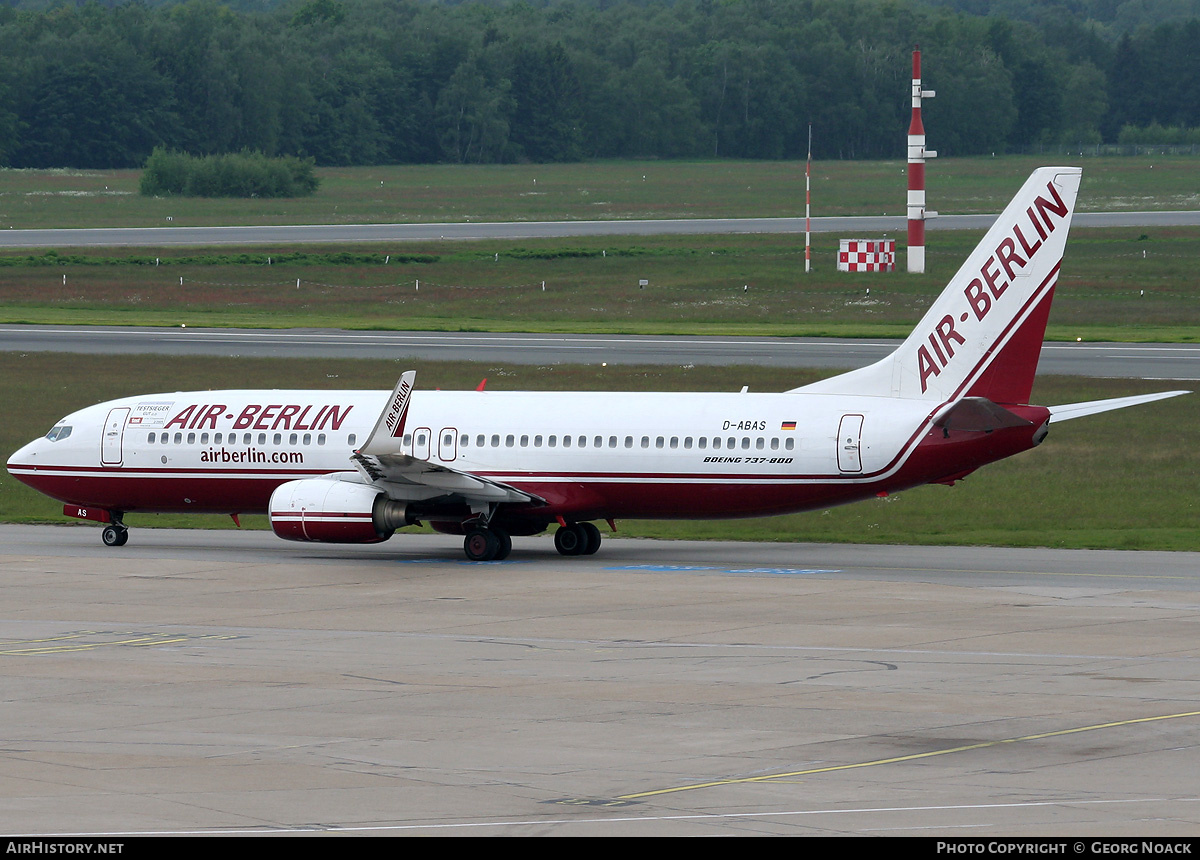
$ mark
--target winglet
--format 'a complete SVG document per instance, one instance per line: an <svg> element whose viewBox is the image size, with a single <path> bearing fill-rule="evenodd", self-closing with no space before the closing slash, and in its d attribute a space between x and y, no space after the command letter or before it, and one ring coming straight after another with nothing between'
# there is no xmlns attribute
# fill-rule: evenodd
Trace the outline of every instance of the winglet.
<svg viewBox="0 0 1200 860"><path fill-rule="evenodd" d="M396 441L402 439L415 381L415 371L410 370L402 374L366 442L356 453L374 455L394 452L396 448Z"/></svg>

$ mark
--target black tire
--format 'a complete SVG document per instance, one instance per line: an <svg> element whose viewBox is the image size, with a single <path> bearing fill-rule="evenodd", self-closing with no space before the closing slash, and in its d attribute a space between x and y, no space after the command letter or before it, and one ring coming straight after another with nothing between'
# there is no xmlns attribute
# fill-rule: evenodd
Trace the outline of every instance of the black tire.
<svg viewBox="0 0 1200 860"><path fill-rule="evenodd" d="M586 536L586 545L580 554L587 555L591 555L596 553L600 547L602 540L601 533L597 526L590 522L584 522L578 524Z"/></svg>
<svg viewBox="0 0 1200 860"><path fill-rule="evenodd" d="M507 558L511 552L512 548L512 540L510 535L505 531L501 529L491 529L492 532L496 538L498 543L498 548L492 559L498 561L503 560Z"/></svg>
<svg viewBox="0 0 1200 860"><path fill-rule="evenodd" d="M555 532L554 541L556 550L563 556L576 556L582 554L587 546L587 537L585 531L577 524L569 524L560 528Z"/></svg>
<svg viewBox="0 0 1200 860"><path fill-rule="evenodd" d="M104 528L102 534L103 543L107 546L112 547L119 547L125 545L128 540L128 530L115 525L109 525Z"/></svg>
<svg viewBox="0 0 1200 860"><path fill-rule="evenodd" d="M468 530L464 540L464 551L468 559L472 561L489 561L494 559L501 544L490 530L482 528L473 528Z"/></svg>

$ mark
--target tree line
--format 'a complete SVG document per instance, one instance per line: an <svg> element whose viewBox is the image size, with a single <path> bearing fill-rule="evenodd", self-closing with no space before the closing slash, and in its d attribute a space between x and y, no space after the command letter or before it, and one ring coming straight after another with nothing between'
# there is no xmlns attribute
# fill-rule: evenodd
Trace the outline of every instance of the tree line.
<svg viewBox="0 0 1200 860"><path fill-rule="evenodd" d="M249 151L314 160L317 165L571 161L586 158L803 158L811 121L817 158L902 157L909 107L909 57L914 43L923 47L925 87L939 93L925 108L931 147L948 156L1019 150L1038 144L1116 142L1124 127L1200 128L1200 21L1143 28L1122 34L1064 11L1032 21L985 17L913 0L562 0L443 3L419 0L296 0L258 11L239 11L210 0L177 3L63 6L37 9L0 7L0 165L12 167L140 167L156 147L203 156Z"/></svg>

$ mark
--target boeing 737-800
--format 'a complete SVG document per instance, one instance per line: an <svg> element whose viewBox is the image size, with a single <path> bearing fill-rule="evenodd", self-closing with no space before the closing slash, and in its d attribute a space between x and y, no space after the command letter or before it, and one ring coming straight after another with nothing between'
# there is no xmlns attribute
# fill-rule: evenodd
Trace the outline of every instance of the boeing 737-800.
<svg viewBox="0 0 1200 860"><path fill-rule="evenodd" d="M104 522L104 543L118 547L127 541L125 512L267 513L275 534L290 540L370 543L386 540L400 527L424 521L441 531L463 535L467 558L484 561L508 556L513 535L535 535L558 523L554 544L564 556L596 552L601 542L595 522L629 518L705 518L761 516L823 508L930 483L952 483L981 466L1041 444L1051 423L1186 393L1179 391L1046 408L1028 402L1080 181L1080 169L1061 167L1035 171L917 326L892 355L876 364L783 393L556 393L414 391L415 373L405 372L392 392L255 390L152 394L106 402L74 412L11 457L7 469L28 485L64 502L64 515Z"/></svg>

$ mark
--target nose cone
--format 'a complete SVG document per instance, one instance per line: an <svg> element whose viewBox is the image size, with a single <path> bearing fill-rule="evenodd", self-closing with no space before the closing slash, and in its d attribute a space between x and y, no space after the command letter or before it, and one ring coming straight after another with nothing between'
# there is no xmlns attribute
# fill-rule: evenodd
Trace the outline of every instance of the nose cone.
<svg viewBox="0 0 1200 860"><path fill-rule="evenodd" d="M36 473L45 439L37 439L27 444L11 455L8 461L7 466L9 473L22 482L36 488Z"/></svg>

